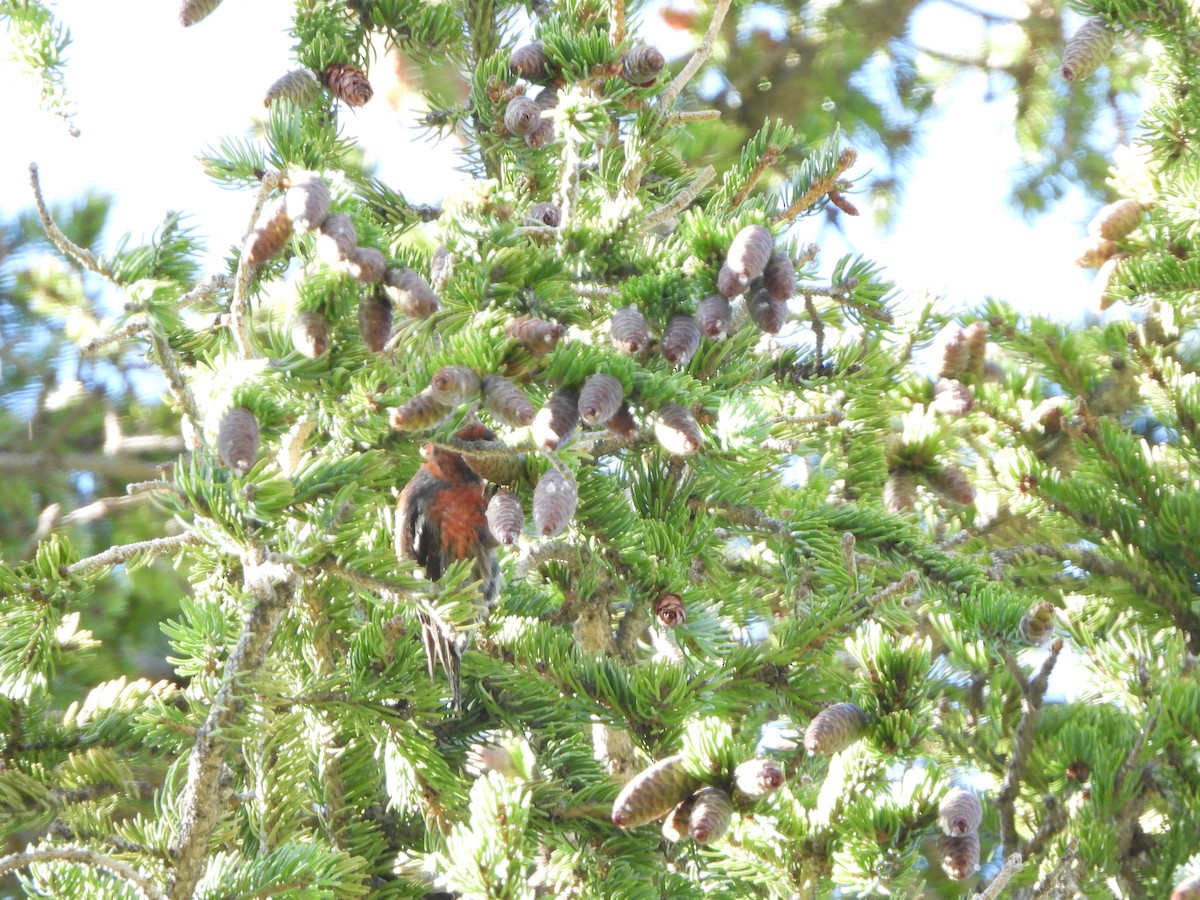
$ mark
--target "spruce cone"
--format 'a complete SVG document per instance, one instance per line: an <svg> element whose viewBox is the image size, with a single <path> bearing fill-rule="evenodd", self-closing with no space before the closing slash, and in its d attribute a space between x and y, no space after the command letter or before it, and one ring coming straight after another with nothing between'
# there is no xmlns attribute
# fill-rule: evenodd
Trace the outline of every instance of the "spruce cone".
<svg viewBox="0 0 1200 900"><path fill-rule="evenodd" d="M618 409L604 424L608 431L626 440L635 440L639 433L639 427L627 404L623 402Z"/></svg>
<svg viewBox="0 0 1200 900"><path fill-rule="evenodd" d="M551 202L543 201L532 206L526 216L525 223L533 225L543 225L556 228L561 222L561 209L558 205Z"/></svg>
<svg viewBox="0 0 1200 900"><path fill-rule="evenodd" d="M320 226L316 242L316 250L318 257L328 264L333 265L346 260L357 246L357 232L352 220L346 213L331 213Z"/></svg>
<svg viewBox="0 0 1200 900"><path fill-rule="evenodd" d="M321 81L314 72L306 68L301 68L287 73L279 78L268 88L264 100L264 106L268 108L273 100L286 99L299 106L306 106L316 98L321 88Z"/></svg>
<svg viewBox="0 0 1200 900"><path fill-rule="evenodd" d="M718 273L716 285L718 292L726 298L733 298L744 292L746 285L727 263L722 265Z"/></svg>
<svg viewBox="0 0 1200 900"><path fill-rule="evenodd" d="M261 265L279 253L292 233L292 224L283 198L277 198L265 206L243 249L243 257L248 265Z"/></svg>
<svg viewBox="0 0 1200 900"><path fill-rule="evenodd" d="M973 407L973 395L968 387L956 379L940 378L935 385L931 409L936 412L945 415L958 417L967 414Z"/></svg>
<svg viewBox="0 0 1200 900"><path fill-rule="evenodd" d="M425 430L439 424L453 411L436 400L428 388L392 411L390 418L391 427L396 430L407 431Z"/></svg>
<svg viewBox="0 0 1200 900"><path fill-rule="evenodd" d="M321 177L311 173L298 173L285 194L286 209L295 232L304 233L315 230L323 223L330 213L330 196L328 185Z"/></svg>
<svg viewBox="0 0 1200 900"><path fill-rule="evenodd" d="M966 371L967 375L974 379L979 380L983 378L986 360L987 326L983 321L976 321L967 326L963 331L965 341L969 351L969 358Z"/></svg>
<svg viewBox="0 0 1200 900"><path fill-rule="evenodd" d="M540 357L553 350L566 331L565 327L560 324L529 316L523 316L508 325L505 334L522 344L534 357Z"/></svg>
<svg viewBox="0 0 1200 900"><path fill-rule="evenodd" d="M737 766L734 771L734 785L737 791L751 799L758 799L779 789L784 784L785 778L783 770L774 759L759 757L745 761Z"/></svg>
<svg viewBox="0 0 1200 900"><path fill-rule="evenodd" d="M1030 608L1023 617L1019 626L1022 637L1030 644L1037 645L1045 643L1053 634L1054 626L1055 607L1050 601L1043 601Z"/></svg>
<svg viewBox="0 0 1200 900"><path fill-rule="evenodd" d="M947 876L956 881L961 881L971 876L979 866L980 854L980 839L976 831L957 837L938 835L938 852L941 859L941 865Z"/></svg>
<svg viewBox="0 0 1200 900"><path fill-rule="evenodd" d="M392 309L387 299L374 293L361 297L358 310L358 322L360 335L368 349L375 353L383 352L391 335L392 317Z"/></svg>
<svg viewBox="0 0 1200 900"><path fill-rule="evenodd" d="M188 27L200 21L216 9L220 4L222 0L182 0L179 16L182 26Z"/></svg>
<svg viewBox="0 0 1200 900"><path fill-rule="evenodd" d="M689 819L689 834L697 843L706 844L716 841L727 831L732 819L732 802L728 792L716 787L706 786L696 791L694 804Z"/></svg>
<svg viewBox="0 0 1200 900"><path fill-rule="evenodd" d="M982 822L983 811L980 801L974 792L955 786L944 795L939 806L939 824L945 834L954 837L960 837L967 834L977 832Z"/></svg>
<svg viewBox="0 0 1200 900"><path fill-rule="evenodd" d="M544 112L556 108L559 101L559 97L557 89L553 87L547 87L540 92L534 101L538 107L540 111Z"/></svg>
<svg viewBox="0 0 1200 900"><path fill-rule="evenodd" d="M661 336L660 347L666 360L674 366L686 366L698 350L701 338L700 330L694 316L685 314L676 314L671 316Z"/></svg>
<svg viewBox="0 0 1200 900"><path fill-rule="evenodd" d="M552 451L559 449L574 435L579 420L578 401L578 394L575 390L563 388L552 394L534 418L532 425L532 436L535 444L545 450Z"/></svg>
<svg viewBox="0 0 1200 900"><path fill-rule="evenodd" d="M648 333L646 321L640 310L634 305L613 310L611 321L611 336L614 347L623 352L635 355L640 353L648 344Z"/></svg>
<svg viewBox="0 0 1200 900"><path fill-rule="evenodd" d="M614 802L611 818L614 825L620 828L636 827L654 820L666 814L689 797L700 784L684 767L681 755L675 755L663 759L638 774L626 784Z"/></svg>
<svg viewBox="0 0 1200 900"><path fill-rule="evenodd" d="M643 44L627 50L621 57L621 78L635 87L645 88L654 84L665 65L665 57L657 48Z"/></svg>
<svg viewBox="0 0 1200 900"><path fill-rule="evenodd" d="M439 299L425 279L415 271L406 267L392 266L384 275L384 289L394 308L405 315L417 318L428 318L440 309Z"/></svg>
<svg viewBox="0 0 1200 900"><path fill-rule="evenodd" d="M620 381L613 376L601 372L588 377L579 395L578 406L580 417L585 424L603 424L613 417L622 406L624 390Z"/></svg>
<svg viewBox="0 0 1200 900"><path fill-rule="evenodd" d="M497 418L509 425L516 427L523 427L532 423L535 413L531 402L518 387L502 376L486 376L481 382L484 404Z"/></svg>
<svg viewBox="0 0 1200 900"><path fill-rule="evenodd" d="M1170 900L1200 900L1200 874L1188 878L1178 883L1174 888L1170 896Z"/></svg>
<svg viewBox="0 0 1200 900"><path fill-rule="evenodd" d="M929 484L937 493L950 503L966 506L971 505L974 501L974 492L966 473L956 465L942 465L929 476Z"/></svg>
<svg viewBox="0 0 1200 900"><path fill-rule="evenodd" d="M432 255L430 263L430 282L435 291L439 291L443 289L453 271L454 261L454 255L446 245L440 243Z"/></svg>
<svg viewBox="0 0 1200 900"><path fill-rule="evenodd" d="M525 474L525 455L475 455L464 452L462 455L469 468L482 478L494 484L514 484L523 479ZM496 434L481 423L476 421L459 429L455 436L461 440L477 440L496 441Z"/></svg>
<svg viewBox="0 0 1200 900"><path fill-rule="evenodd" d="M768 334L775 334L782 330L787 321L788 315L788 306L786 302L778 300L772 297L762 288L756 288L751 291L746 300L746 307L751 319L760 330Z"/></svg>
<svg viewBox="0 0 1200 900"><path fill-rule="evenodd" d="M505 107L504 121L506 129L513 135L524 137L540 122L540 110L535 102L523 95L517 95L510 99Z"/></svg>
<svg viewBox="0 0 1200 900"><path fill-rule="evenodd" d="M686 613L682 599L677 593L662 593L654 602L653 607L655 615L661 624L667 627L674 627L686 620Z"/></svg>
<svg viewBox="0 0 1200 900"><path fill-rule="evenodd" d="M698 326L703 334L709 338L716 339L724 338L728 333L732 317L730 304L726 297L719 294L709 296L698 304L695 317Z"/></svg>
<svg viewBox="0 0 1200 900"><path fill-rule="evenodd" d="M786 255L777 252L772 254L763 271L763 285L769 296L776 300L785 302L794 295L797 281L796 271L792 259Z"/></svg>
<svg viewBox="0 0 1200 900"><path fill-rule="evenodd" d="M655 422L655 435L661 446L673 455L684 456L693 454L699 450L702 442L702 437L698 423L689 411L680 405L668 402L660 406Z"/></svg>
<svg viewBox="0 0 1200 900"><path fill-rule="evenodd" d="M890 473L883 489L883 504L888 511L895 514L910 512L916 507L916 485L911 472L907 469L898 469Z"/></svg>
<svg viewBox="0 0 1200 900"><path fill-rule="evenodd" d="M573 517L578 499L577 489L575 483L562 475L557 469L552 468L541 476L535 487L532 504L532 509L535 531L545 537L557 535L567 527ZM650 818L657 817L661 812Z"/></svg>
<svg viewBox="0 0 1200 900"><path fill-rule="evenodd" d="M532 82L540 82L547 79L547 59L542 42L538 41L519 48L513 52L510 58L510 66L513 72L518 76Z"/></svg>
<svg viewBox="0 0 1200 900"><path fill-rule="evenodd" d="M1100 209L1088 225L1088 232L1095 237L1109 241L1117 241L1124 238L1137 228L1140 223L1143 212L1143 205L1136 200L1124 199L1106 205Z"/></svg>
<svg viewBox="0 0 1200 900"><path fill-rule="evenodd" d="M472 399L480 393L481 382L476 373L468 367L459 365L450 365L442 368L432 376L429 392L436 400L446 406L456 406Z"/></svg>
<svg viewBox="0 0 1200 900"><path fill-rule="evenodd" d="M1090 16L1068 42L1064 51L1061 71L1064 79L1068 82L1082 80L1093 74L1108 57L1115 43L1116 35L1105 16Z"/></svg>
<svg viewBox="0 0 1200 900"><path fill-rule="evenodd" d="M373 89L365 73L357 67L341 62L328 66L324 73L326 86L335 97L353 107L363 106L373 97Z"/></svg>
<svg viewBox="0 0 1200 900"><path fill-rule="evenodd" d="M1098 268L1118 251L1115 241L1094 237L1086 240L1080 246L1080 254L1075 261L1076 266L1083 268Z"/></svg>
<svg viewBox="0 0 1200 900"><path fill-rule="evenodd" d="M382 252L375 248L359 246L350 252L348 259L348 271L353 278L362 283L372 283L382 280L387 268L387 262Z"/></svg>
<svg viewBox="0 0 1200 900"><path fill-rule="evenodd" d="M762 275L773 251L773 237L766 227L759 225L751 225L742 229L734 238L728 250L726 262L733 274L739 278L743 284Z"/></svg>
<svg viewBox="0 0 1200 900"><path fill-rule="evenodd" d="M690 816L695 803L696 794L692 794L673 808L663 821L662 830L663 837L670 842L676 843L686 839L690 836Z"/></svg>
<svg viewBox="0 0 1200 900"><path fill-rule="evenodd" d="M551 143L554 138L554 126L549 118L540 118L534 127L525 134L524 138L527 145L533 149L540 149Z"/></svg>
<svg viewBox="0 0 1200 900"><path fill-rule="evenodd" d="M860 213L857 207L844 195L839 191L835 189L829 191L827 195L831 204L844 213L851 216L858 216Z"/></svg>
<svg viewBox="0 0 1200 900"><path fill-rule="evenodd" d="M328 348L331 327L328 319L320 313L306 310L297 313L292 321L290 332L293 345L298 352L311 359L315 359L325 353Z"/></svg>
<svg viewBox="0 0 1200 900"><path fill-rule="evenodd" d="M952 379L958 379L966 373L970 363L971 348L962 329L955 327L946 334L941 344L942 356L941 367L939 371L939 378Z"/></svg>
<svg viewBox="0 0 1200 900"><path fill-rule="evenodd" d="M260 431L257 419L249 409L240 406L229 409L219 423L216 443L219 461L240 475L246 475L256 462L259 451Z"/></svg>
<svg viewBox="0 0 1200 900"><path fill-rule="evenodd" d="M841 751L857 741L864 731L867 723L867 716L861 708L852 703L845 702L832 705L814 717L806 728L804 744L810 754L833 754Z"/></svg>
<svg viewBox="0 0 1200 900"><path fill-rule="evenodd" d="M511 491L501 490L492 497L487 506L486 517L489 529L494 537L500 544L508 546L517 542L524 527L524 514L519 499Z"/></svg>

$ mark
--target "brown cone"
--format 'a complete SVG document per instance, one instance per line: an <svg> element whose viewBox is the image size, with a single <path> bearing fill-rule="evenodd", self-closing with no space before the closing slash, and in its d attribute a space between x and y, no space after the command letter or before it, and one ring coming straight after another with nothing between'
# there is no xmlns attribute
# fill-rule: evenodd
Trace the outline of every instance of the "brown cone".
<svg viewBox="0 0 1200 900"><path fill-rule="evenodd" d="M743 293L749 280L743 282L727 263L722 265L718 273L716 285L718 292L726 298L733 298Z"/></svg>
<svg viewBox="0 0 1200 900"><path fill-rule="evenodd" d="M235 407L227 411L219 423L216 443L219 461L240 475L245 475L254 465L258 458L260 435L259 424L253 413L245 407Z"/></svg>
<svg viewBox="0 0 1200 900"><path fill-rule="evenodd" d="M589 376L580 392L578 403L580 417L585 424L603 424L613 417L622 406L625 391L620 381L612 375L597 373Z"/></svg>
<svg viewBox="0 0 1200 900"><path fill-rule="evenodd" d="M684 768L682 756L674 755L661 760L633 777L624 787L614 802L611 816L613 824L621 828L632 828L652 821L664 815L686 799L695 791L700 783Z"/></svg>
<svg viewBox="0 0 1200 900"><path fill-rule="evenodd" d="M660 407L655 422L655 435L660 444L672 455L685 456L693 454L699 450L702 443L702 435L697 421L688 410L677 404L667 402Z"/></svg>
<svg viewBox="0 0 1200 900"><path fill-rule="evenodd" d="M390 418L391 427L397 430L408 431L424 430L433 427L445 419L452 410L437 401L427 389L404 403L392 411Z"/></svg>
<svg viewBox="0 0 1200 900"><path fill-rule="evenodd" d="M980 840L977 832L973 832L956 837L941 834L938 839L938 851L942 867L949 878L958 881L964 880L972 875L979 866L980 854Z"/></svg>
<svg viewBox="0 0 1200 900"><path fill-rule="evenodd" d="M325 353L328 348L331 327L328 319L320 313L306 310L298 312L292 320L290 332L293 345L298 352L312 360Z"/></svg>
<svg viewBox="0 0 1200 900"><path fill-rule="evenodd" d="M664 356L671 365L682 367L688 364L699 347L701 336L700 329L694 316L685 314L676 314L671 316L662 334L660 346Z"/></svg>
<svg viewBox="0 0 1200 900"><path fill-rule="evenodd" d="M284 198L278 198L265 206L254 229L247 240L243 250L243 257L248 265L261 265L278 254L292 233L292 223L288 216Z"/></svg>
<svg viewBox="0 0 1200 900"><path fill-rule="evenodd" d="M776 252L772 254L763 271L763 285L769 295L777 301L786 301L794 295L797 281L796 273L793 261L787 255Z"/></svg>
<svg viewBox="0 0 1200 900"><path fill-rule="evenodd" d="M1022 637L1031 644L1038 645L1045 643L1053 634L1055 610L1054 604L1046 600L1034 605L1026 612L1021 621L1019 627Z"/></svg>
<svg viewBox="0 0 1200 900"><path fill-rule="evenodd" d="M677 593L662 593L654 602L653 609L656 617L664 627L673 627L686 621L686 613L682 599Z"/></svg>
<svg viewBox="0 0 1200 900"><path fill-rule="evenodd" d="M357 107L365 104L373 97L373 89L365 73L357 67L343 63L335 63L325 70L325 84L333 95L350 106Z"/></svg>
<svg viewBox="0 0 1200 900"><path fill-rule="evenodd" d="M522 316L508 325L505 334L522 344L534 357L540 357L553 350L567 329L560 324L529 316Z"/></svg>
<svg viewBox="0 0 1200 900"><path fill-rule="evenodd" d="M931 487L948 502L965 506L972 504L974 500L974 492L966 473L959 467L955 465L943 465L931 473L928 480Z"/></svg>
<svg viewBox="0 0 1200 900"><path fill-rule="evenodd" d="M498 419L509 425L516 427L523 427L531 424L535 415L532 403L518 387L502 376L486 376L480 381L485 405Z"/></svg>
<svg viewBox="0 0 1200 900"><path fill-rule="evenodd" d="M750 225L739 231L732 241L727 254L726 263L734 275L746 282L762 275L773 251L773 237L768 229L760 225Z"/></svg>
<svg viewBox="0 0 1200 900"><path fill-rule="evenodd" d="M635 305L614 310L611 319L611 335L613 345L620 351L635 355L640 353L648 344L648 333L646 321L640 310Z"/></svg>
<svg viewBox="0 0 1200 900"><path fill-rule="evenodd" d="M214 11L220 4L222 0L182 0L179 16L180 21L183 26L188 27L197 23Z"/></svg>
<svg viewBox="0 0 1200 900"><path fill-rule="evenodd" d="M386 346L391 334L392 318L391 306L387 299L371 292L360 299L358 314L359 331L365 345L374 353L381 353Z"/></svg>
<svg viewBox="0 0 1200 900"><path fill-rule="evenodd" d="M775 760L763 757L757 757L739 764L734 771L734 785L737 791L749 798L756 799L767 795L779 789L786 782L783 770Z"/></svg>
<svg viewBox="0 0 1200 900"><path fill-rule="evenodd" d="M299 233L304 233L318 229L330 213L330 192L327 184L321 177L311 173L298 173L285 193L286 208L294 230Z"/></svg>
<svg viewBox="0 0 1200 900"><path fill-rule="evenodd" d="M724 835L732 820L732 802L728 793L720 788L708 786L696 791L694 803L689 820L689 834L697 843L704 844L712 843Z"/></svg>
<svg viewBox="0 0 1200 900"><path fill-rule="evenodd" d="M867 717L861 708L852 703L839 703L826 708L811 720L805 731L804 745L810 754L834 754L848 747L860 738L867 724Z"/></svg>
<svg viewBox="0 0 1200 900"><path fill-rule="evenodd" d="M944 415L956 417L967 414L973 407L973 395L968 387L956 379L940 378L935 385L931 409L936 412Z"/></svg>
<svg viewBox="0 0 1200 900"><path fill-rule="evenodd" d="M384 275L384 290L396 310L404 315L416 318L428 318L440 309L439 299L425 279L412 269L393 265Z"/></svg>
<svg viewBox="0 0 1200 900"><path fill-rule="evenodd" d="M559 449L573 436L579 422L578 393L570 388L556 391L536 414L532 424L532 436L535 444L545 450L552 451Z"/></svg>
<svg viewBox="0 0 1200 900"><path fill-rule="evenodd" d="M357 245L357 232L352 220L346 213L331 213L320 226L316 242L316 250L318 257L328 264L333 265L346 260Z"/></svg>
<svg viewBox="0 0 1200 900"><path fill-rule="evenodd" d="M481 381L475 372L466 366L450 365L442 368L432 376L429 390L434 399L446 406L455 406L473 399L480 393Z"/></svg>
<svg viewBox="0 0 1200 900"><path fill-rule="evenodd" d="M624 53L621 59L621 78L634 86L643 88L651 86L655 82L665 66L665 57L657 48L643 44L632 48Z"/></svg>
<svg viewBox="0 0 1200 900"><path fill-rule="evenodd" d="M271 102L280 99L286 99L299 106L306 106L316 98L322 86L321 80L312 70L301 68L287 73L279 78L268 88L264 100L264 106L269 106Z"/></svg>
<svg viewBox="0 0 1200 900"><path fill-rule="evenodd" d="M574 514L578 499L577 489L574 481L565 477L556 469L552 468L541 476L535 488L532 504L532 509L535 531L540 535L546 537L557 535L568 526Z"/></svg>
<svg viewBox="0 0 1200 900"><path fill-rule="evenodd" d="M746 307L751 319L760 330L768 334L775 334L782 330L787 321L788 313L788 306L786 302L778 300L772 297L763 288L752 288L746 299Z"/></svg>
<svg viewBox="0 0 1200 900"><path fill-rule="evenodd" d="M663 821L662 834L665 839L671 842L676 843L689 838L690 818L695 802L696 795L692 794L673 808Z"/></svg>
<svg viewBox="0 0 1200 900"><path fill-rule="evenodd" d="M542 42L538 41L519 48L512 53L510 59L510 65L514 73L520 77L533 82L540 82L548 78L547 67L547 60Z"/></svg>
<svg viewBox="0 0 1200 900"><path fill-rule="evenodd" d="M939 824L945 834L954 837L960 837L969 833L977 832L982 822L983 812L979 798L974 792L955 786L944 795L939 805Z"/></svg>
<svg viewBox="0 0 1200 900"><path fill-rule="evenodd" d="M380 281L383 277L387 268L386 259L381 251L372 247L364 247L358 246L350 253L348 259L348 271L355 280L364 283L372 283Z"/></svg>
<svg viewBox="0 0 1200 900"><path fill-rule="evenodd" d="M503 490L495 494L488 503L486 517L489 529L496 541L503 545L512 545L518 540L524 526L524 514L519 499L511 491Z"/></svg>
<svg viewBox="0 0 1200 900"><path fill-rule="evenodd" d="M622 403L618 409L604 424L608 431L626 440L635 440L639 433L639 426L626 403Z"/></svg>
<svg viewBox="0 0 1200 900"><path fill-rule="evenodd" d="M713 339L724 338L728 333L732 317L730 305L728 299L720 294L714 294L706 298L698 304L695 317L698 326L703 335Z"/></svg>
<svg viewBox="0 0 1200 900"><path fill-rule="evenodd" d="M524 137L536 126L540 119L540 110L536 103L524 95L517 95L510 99L506 105L504 119L506 129L513 135Z"/></svg>
<svg viewBox="0 0 1200 900"><path fill-rule="evenodd" d="M915 481L909 469L898 469L890 474L883 488L883 504L888 511L895 514L910 512L915 508L917 498Z"/></svg>

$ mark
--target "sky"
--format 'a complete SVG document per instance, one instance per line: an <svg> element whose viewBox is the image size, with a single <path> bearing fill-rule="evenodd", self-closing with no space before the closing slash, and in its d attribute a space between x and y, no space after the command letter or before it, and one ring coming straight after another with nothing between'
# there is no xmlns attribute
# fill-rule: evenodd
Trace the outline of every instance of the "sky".
<svg viewBox="0 0 1200 900"><path fill-rule="evenodd" d="M38 110L36 85L24 82L11 62L0 63L0 119L11 137L0 143L0 215L9 216L31 204L27 164L37 161L48 200L66 202L88 188L112 194L118 199L109 236L149 237L170 209L186 211L207 242L214 272L225 249L241 240L253 197L218 186L205 175L195 157L224 136L245 136L262 109L265 88L295 65L286 28L293 0L227 0L205 20L188 29L179 25L173 0L127 0L117 5L86 0L50 2L73 36L65 79L81 136L71 137L61 120ZM1090 276L1072 264L1092 208L1080 195L1070 195L1050 214L1027 223L1007 206L1011 172L1021 159L1012 131L1012 97L985 103L984 76L968 74L938 94L938 113L927 126L922 150L911 165L899 216L885 234L865 210L861 218L842 217L843 236L813 217L797 225L798 238L822 245L821 261L828 271L843 252L862 253L885 267L885 274L916 298L927 292L945 297L945 308L973 307L989 296L1009 301L1019 309L1073 318L1088 305ZM377 99L341 117L347 132L358 136L382 178L414 202L437 203L457 175L449 146L432 143L413 125L420 111L402 108L399 119L383 100L393 76L388 65L376 65L371 74ZM947 4L934 4L916 20L914 36L920 45L964 50L975 40ZM1018 0L990 0L989 7L1020 13ZM0 58L8 55L0 36Z"/></svg>

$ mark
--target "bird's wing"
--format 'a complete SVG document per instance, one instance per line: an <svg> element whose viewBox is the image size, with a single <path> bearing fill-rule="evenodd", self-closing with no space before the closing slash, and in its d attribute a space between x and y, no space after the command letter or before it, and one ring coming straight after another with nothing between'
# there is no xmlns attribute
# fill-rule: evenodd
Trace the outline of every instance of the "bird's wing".
<svg viewBox="0 0 1200 900"><path fill-rule="evenodd" d="M396 552L398 557L412 559L424 568L426 577L433 581L439 579L445 570L438 524L420 507L440 484L428 471L423 468L418 471L401 492L397 508L396 535Z"/></svg>

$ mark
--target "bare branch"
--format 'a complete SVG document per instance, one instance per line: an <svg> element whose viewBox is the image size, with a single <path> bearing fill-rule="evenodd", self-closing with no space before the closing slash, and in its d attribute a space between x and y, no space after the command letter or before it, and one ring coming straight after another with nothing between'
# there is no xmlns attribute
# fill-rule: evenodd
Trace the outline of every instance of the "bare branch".
<svg viewBox="0 0 1200 900"><path fill-rule="evenodd" d="M781 149L777 144L769 144L766 149L745 181L730 201L728 207L730 211L734 211L744 202L750 191L765 171L778 160Z"/></svg>
<svg viewBox="0 0 1200 900"><path fill-rule="evenodd" d="M117 284L116 275L104 266L92 252L73 243L62 231L54 221L47 207L41 190L38 166L35 162L29 164L30 181L40 219L48 237L58 250L81 267L100 275Z"/></svg>
<svg viewBox="0 0 1200 900"><path fill-rule="evenodd" d="M995 900L1010 880L1024 868L1024 859L1020 853L1013 853L1007 857L1002 868L991 880L985 889L977 892L973 896L973 900Z"/></svg>
<svg viewBox="0 0 1200 900"><path fill-rule="evenodd" d="M667 221L686 208L715 176L715 169L711 166L707 166L698 173L693 181L669 202L649 213L643 222L643 227L648 229Z"/></svg>
<svg viewBox="0 0 1200 900"><path fill-rule="evenodd" d="M731 4L731 0L718 0L713 4L712 18L699 46L685 65L658 99L660 110L669 111L684 88L708 60L712 53L719 33Z"/></svg>
<svg viewBox="0 0 1200 900"><path fill-rule="evenodd" d="M125 862L79 845L60 845L44 847L0 857L0 876L21 868L43 862L67 862L105 871L134 888L147 900L166 900L166 896L150 876L140 872Z"/></svg>
<svg viewBox="0 0 1200 900"><path fill-rule="evenodd" d="M142 333L148 329L149 325L147 320L141 317L132 319L119 329L107 335L93 339L81 347L79 352L81 356L89 356L94 355L107 346L135 336Z"/></svg>
<svg viewBox="0 0 1200 900"><path fill-rule="evenodd" d="M695 122L712 121L720 118L721 114L719 110L711 109L678 111L671 115L664 123L665 127L671 127L690 124Z"/></svg>
<svg viewBox="0 0 1200 900"><path fill-rule="evenodd" d="M200 543L200 539L192 531L179 535L114 546L96 555L79 560L68 567L68 571L73 574L95 568L116 565L143 554L157 554L172 551L188 545Z"/></svg>
<svg viewBox="0 0 1200 900"><path fill-rule="evenodd" d="M18 453L0 452L0 472L42 476L52 472L89 471L105 477L141 481L152 479L160 474L161 464L121 456L117 457L94 453L66 453L60 454L45 451L37 453Z"/></svg>

